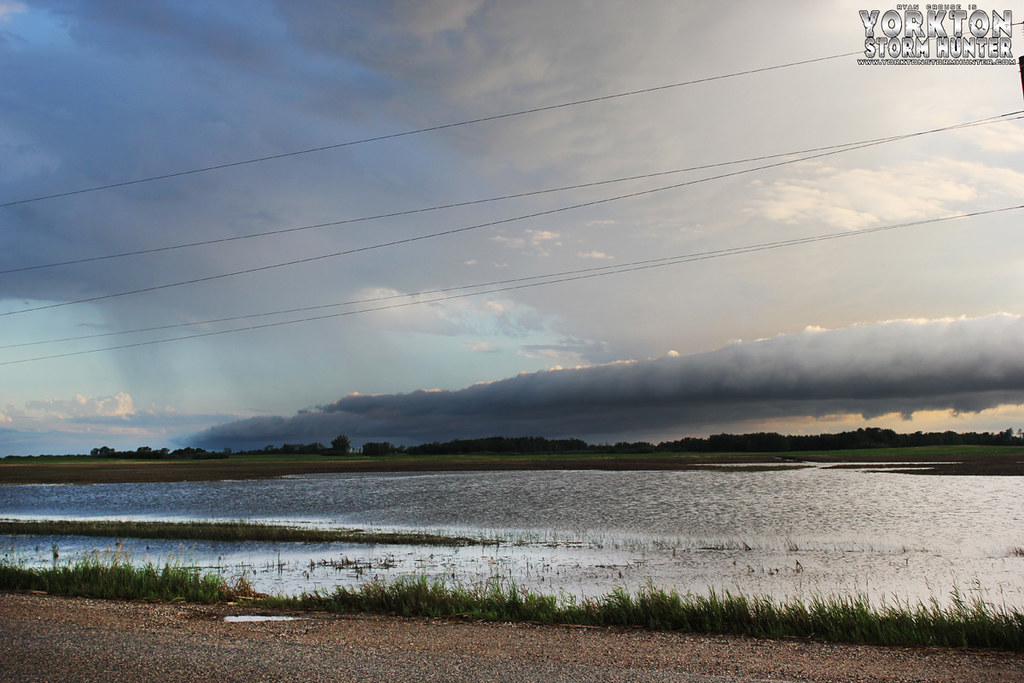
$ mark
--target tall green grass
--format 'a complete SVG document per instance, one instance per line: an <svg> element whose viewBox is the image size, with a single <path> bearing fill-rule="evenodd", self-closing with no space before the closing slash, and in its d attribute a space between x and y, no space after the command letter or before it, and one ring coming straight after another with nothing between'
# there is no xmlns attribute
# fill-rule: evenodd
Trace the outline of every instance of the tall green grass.
<svg viewBox="0 0 1024 683"><path fill-rule="evenodd" d="M157 567L150 563L144 566L134 566L123 553L110 556L94 553L71 564L58 564L56 559L53 567L31 568L10 562L0 562L0 590L40 591L53 594L106 599L130 599L216 603L228 601L253 592L242 578L230 583L220 576L212 573L202 573L196 569L170 563Z"/></svg>
<svg viewBox="0 0 1024 683"><path fill-rule="evenodd" d="M705 595L679 594L649 585L633 593L620 589L602 597L580 598L565 594L557 596L519 589L515 584L493 580L471 588L423 578L370 582L355 588L340 587L291 597L257 595L241 578L230 584L220 576L176 565L134 567L123 555L103 557L97 554L71 564L32 569L8 561L0 562L0 590L31 590L108 599L138 599L216 603L249 597L258 608L370 613L597 626L619 626L700 633L747 635L762 638L790 637L887 646L977 647L1024 651L1024 614L954 593L947 607L937 603L872 606L866 597L819 597L806 602L796 600L787 602L712 591Z"/></svg>
<svg viewBox="0 0 1024 683"><path fill-rule="evenodd" d="M792 637L877 645L997 648L1016 651L1024 650L1024 614L995 607L980 600L966 601L957 593L946 608L937 604L872 606L866 597L826 597L805 601L778 602L773 599L711 592L707 595L680 594L648 586L632 593L620 589L598 599L539 594L495 581L471 588L421 578L369 583L356 588L340 587L329 593L321 592L290 598L267 598L263 604L284 608L328 611L389 613L405 616L451 617L560 624L639 627L656 630L745 635L763 638Z"/></svg>

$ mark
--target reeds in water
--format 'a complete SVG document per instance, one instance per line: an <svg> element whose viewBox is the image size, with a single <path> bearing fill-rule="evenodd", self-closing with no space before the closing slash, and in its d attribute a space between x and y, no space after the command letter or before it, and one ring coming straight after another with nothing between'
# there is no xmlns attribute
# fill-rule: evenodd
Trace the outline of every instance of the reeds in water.
<svg viewBox="0 0 1024 683"><path fill-rule="evenodd" d="M381 531L367 531L360 529L325 529L284 526L245 521L197 521L179 522L103 520L46 520L32 521L0 520L0 534L21 535L72 535L98 537L241 542L249 541L314 543L319 542L432 545L445 546L492 545L497 541L425 532Z"/></svg>
<svg viewBox="0 0 1024 683"><path fill-rule="evenodd" d="M55 594L106 599L133 599L206 603L218 603L236 599L240 596L255 594L242 577L230 582L217 574L201 572L194 568L168 563L158 567L150 563L143 566L134 566L126 555L119 553L110 554L94 553L73 563L61 564L55 561L51 568L28 568L16 563L0 562L0 589L38 591Z"/></svg>
<svg viewBox="0 0 1024 683"><path fill-rule="evenodd" d="M820 597L807 602L777 600L710 591L707 595L680 594L649 585L633 593L621 589L599 598L578 598L564 594L556 596L520 589L513 583L494 580L472 587L421 578L369 582L355 588L344 587L292 597L255 595L242 578L231 584L220 576L177 565L134 567L123 554L105 558L97 554L71 564L32 569L10 562L0 562L0 590L33 590L59 594L116 599L142 599L209 603L226 602L248 595L258 607L298 610L385 613L405 616L446 617L596 626L620 626L701 633L748 635L763 638L791 637L888 646L977 647L1024 651L1024 613L954 593L947 607L938 603L872 606L866 597Z"/></svg>
<svg viewBox="0 0 1024 683"><path fill-rule="evenodd" d="M369 583L356 588L339 587L332 592L308 594L295 598L270 598L280 607L330 611L391 613L406 616L452 617L596 626L622 626L685 632L745 635L764 638L792 637L878 645L999 648L1009 650L1024 650L1024 614L995 607L980 600L966 600L956 592L947 608L937 604L872 606L866 597L825 597L812 600L781 602L765 597L752 597L712 591L705 595L680 594L649 586L632 593L620 589L600 598L544 595L494 581L472 588L419 578Z"/></svg>

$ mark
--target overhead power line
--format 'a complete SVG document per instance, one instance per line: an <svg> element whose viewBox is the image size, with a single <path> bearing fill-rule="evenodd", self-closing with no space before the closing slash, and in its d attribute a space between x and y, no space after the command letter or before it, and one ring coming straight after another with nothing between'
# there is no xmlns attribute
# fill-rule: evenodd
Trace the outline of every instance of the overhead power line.
<svg viewBox="0 0 1024 683"><path fill-rule="evenodd" d="M156 181L226 169L319 152L454 128L474 124L494 121L581 105L661 91L708 82L776 70L856 55L861 52L849 52L834 55L757 68L658 86L521 110L371 137L272 155L134 179L69 191L9 201L0 203L0 207L5 207L94 192Z"/></svg>
<svg viewBox="0 0 1024 683"><path fill-rule="evenodd" d="M830 149L842 148L862 142L840 144L715 163L637 175L523 192L373 215L274 230L144 249L0 270L0 275L102 261L163 252L294 233L323 228L419 214L424 213L555 193L652 178L663 176L753 162Z"/></svg>
<svg viewBox="0 0 1024 683"><path fill-rule="evenodd" d="M354 248L229 272L80 299L38 306L0 313L0 317L4 317L139 294L219 280L227 278L313 262L437 238L520 221L652 194L711 181L778 167L928 134L1003 120L1016 120L1008 118L1023 112L1014 112L995 117L923 131L869 141L783 161L658 187L502 219Z"/></svg>
<svg viewBox="0 0 1024 683"><path fill-rule="evenodd" d="M0 275L102 261L240 241L257 238L282 235L317 229L437 211L588 188L741 164L822 151L833 150L862 145L894 141L910 137L998 122L1017 120L1011 117L1024 113L1022 110L925 131L772 154L624 177L576 184L418 208L267 231L149 248L0 270Z"/></svg>
<svg viewBox="0 0 1024 683"><path fill-rule="evenodd" d="M388 300L397 298L444 294L438 297L383 305L360 309L214 331L87 350L75 351L24 359L0 362L0 366L5 366L120 350L285 326L452 300L607 276L713 259L848 238L943 222L1021 210L1024 205L1015 205L1001 208L880 226L854 231L833 232L786 240L779 240L717 250L643 260L611 266L605 266L456 287L431 290L409 294L399 294L348 302L212 320L189 325L212 324L212 323ZM125 332L123 334L173 328L181 325L173 325ZM463 290L491 287L470 293ZM455 289L460 293L450 294Z"/></svg>
<svg viewBox="0 0 1024 683"><path fill-rule="evenodd" d="M1004 208L882 226L873 228L778 241L745 246L615 264L471 284L454 286L410 293L400 293L333 303L287 309L142 328L4 345L0 345L0 349L10 349L167 330L306 312L407 298L441 294L455 291L464 292L463 297L475 294L465 294L466 290L498 286L502 287L527 282L572 276L587 276L591 273L600 274L604 271L626 272L683 262L702 260L741 253L746 253L864 234L887 231L926 224L1011 211L1023 208L1019 205ZM506 291L502 289L487 292Z"/></svg>

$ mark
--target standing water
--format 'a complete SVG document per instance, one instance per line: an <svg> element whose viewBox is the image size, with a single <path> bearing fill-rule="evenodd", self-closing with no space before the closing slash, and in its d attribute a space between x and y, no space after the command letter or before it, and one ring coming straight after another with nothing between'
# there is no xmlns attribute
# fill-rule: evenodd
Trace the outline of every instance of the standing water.
<svg viewBox="0 0 1024 683"><path fill-rule="evenodd" d="M874 601L946 602L954 590L1000 605L1024 607L1024 508L1021 504L1022 480L1011 477L927 476L810 467L797 469L605 472L579 471L300 475L267 480L66 486L0 486L0 518L33 519L237 520L321 527L438 532L497 541L492 545L466 546L184 542L123 539L122 547L137 562L193 564L248 579L259 591L290 594L401 576L438 578L469 585L496 578L544 592L594 595L651 584L680 592L705 593L710 589L786 599L831 595L866 595ZM55 545L64 561L113 546L114 539L6 536L0 542L6 557L30 563L51 563Z"/></svg>

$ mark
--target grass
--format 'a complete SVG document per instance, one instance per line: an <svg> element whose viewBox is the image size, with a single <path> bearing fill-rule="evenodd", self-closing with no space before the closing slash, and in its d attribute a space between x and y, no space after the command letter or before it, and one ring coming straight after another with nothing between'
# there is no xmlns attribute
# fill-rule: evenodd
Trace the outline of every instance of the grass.
<svg viewBox="0 0 1024 683"><path fill-rule="evenodd" d="M0 587L7 590L36 591L62 595L109 599L131 599L215 603L230 601L253 593L242 578L230 583L217 574L201 573L196 569L168 563L158 568L151 564L141 567L133 566L123 554L106 555L95 553L72 564L60 565L55 559L54 566L43 569L28 568L9 562L0 562Z"/></svg>
<svg viewBox="0 0 1024 683"><path fill-rule="evenodd" d="M305 594L297 598L268 598L265 605L285 608L328 611L393 613L404 616L450 617L557 624L639 627L647 629L776 638L790 637L886 646L979 647L1024 651L1024 613L1001 610L979 600L967 601L957 594L948 608L937 604L872 607L866 597L832 597L783 603L767 598L711 592L705 596L683 595L649 586L633 594L620 589L600 598L582 599L544 595L493 582L475 589L421 579L375 582L356 588L338 588L332 593Z"/></svg>
<svg viewBox="0 0 1024 683"><path fill-rule="evenodd" d="M995 607L978 599L968 601L955 592L948 608L937 603L873 607L866 598L827 597L806 601L777 602L769 598L711 592L704 596L665 591L650 585L632 594L621 589L599 598L578 599L567 595L556 596L518 589L515 584L492 581L470 588L424 578L369 582L357 588L341 588L293 597L257 595L242 578L231 583L220 576L176 565L134 567L122 553L106 557L96 554L72 564L33 569L9 562L0 562L0 590L26 590L96 598L157 600L220 603L248 598L256 608L273 609L380 613L419 617L456 618L597 626L615 626L701 633L745 635L762 638L799 638L886 646L977 647L1024 651L1024 613Z"/></svg>
<svg viewBox="0 0 1024 683"><path fill-rule="evenodd" d="M0 534L13 535L56 535L177 540L200 540L238 542L247 541L321 543L405 544L449 546L486 545L498 542L484 539L419 532L393 532L377 531L369 532L359 529L346 529L336 530L292 527L241 521L214 522L210 521L169 522L51 520L33 521L0 520Z"/></svg>

